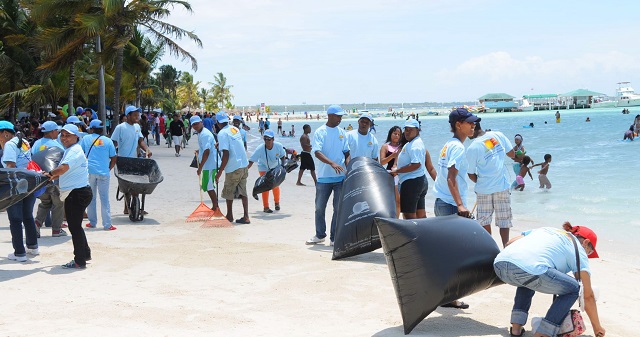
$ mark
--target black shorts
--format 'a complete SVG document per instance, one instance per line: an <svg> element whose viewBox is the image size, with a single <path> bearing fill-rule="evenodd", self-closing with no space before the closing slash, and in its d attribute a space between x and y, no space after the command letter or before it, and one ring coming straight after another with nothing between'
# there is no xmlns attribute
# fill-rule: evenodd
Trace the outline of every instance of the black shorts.
<svg viewBox="0 0 640 337"><path fill-rule="evenodd" d="M300 166L300 170L315 170L315 164L313 158L310 153L302 151L300 155L300 162L301 160Z"/></svg>
<svg viewBox="0 0 640 337"><path fill-rule="evenodd" d="M403 181L400 187L400 208L402 213L416 213L417 210L425 210L425 198L428 188L428 182L425 174L423 176Z"/></svg>

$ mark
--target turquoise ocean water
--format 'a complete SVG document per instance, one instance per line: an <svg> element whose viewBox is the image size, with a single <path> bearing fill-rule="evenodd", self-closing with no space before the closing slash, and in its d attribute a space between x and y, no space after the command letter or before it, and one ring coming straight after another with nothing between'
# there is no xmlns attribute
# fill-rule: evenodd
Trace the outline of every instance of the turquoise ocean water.
<svg viewBox="0 0 640 337"><path fill-rule="evenodd" d="M545 111L481 114L483 128L501 131L512 140L515 134L521 134L528 155L537 163L543 161L543 157L547 152L553 157L548 176L553 186L549 191L539 190L537 175L538 167L532 170L534 180L525 177L526 187L524 192L512 192L512 206L515 226L517 230L546 226L560 226L566 219L576 225L585 225L594 229L599 235L599 249L613 249L623 255L631 258L640 252L636 241L640 236L640 139L632 142L622 140L624 132L631 125L636 114L640 113L640 108L631 110L631 114L623 115L620 109L593 109L561 111L561 123L555 123L554 111ZM422 124L421 136L434 162L442 146L451 136L447 116L420 117ZM313 131L325 121L283 121L283 129L288 132L294 124L297 136L293 138L276 137L283 145L300 150L298 137L302 131L302 124L310 124ZM394 125L403 126L404 119L380 118L375 120L377 132L376 136L382 145L389 129ZM255 121L249 134L249 151L262 141L257 132ZM470 180L467 207L472 208L475 201L474 185ZM427 213L432 215L434 199L431 190L427 196ZM357 120L353 118L344 118L340 126L345 127L350 124L357 129ZM516 180L509 160L508 171L511 179ZM534 128L522 128L534 122ZM272 126L276 125L277 118L272 118ZM590 117L591 122L585 122L586 117ZM465 145L469 145L472 141L466 140Z"/></svg>

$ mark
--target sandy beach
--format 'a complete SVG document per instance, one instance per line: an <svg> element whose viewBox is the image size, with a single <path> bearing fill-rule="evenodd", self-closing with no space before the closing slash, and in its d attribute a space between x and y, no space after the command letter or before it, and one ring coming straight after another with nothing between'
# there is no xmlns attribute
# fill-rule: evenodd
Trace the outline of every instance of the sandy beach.
<svg viewBox="0 0 640 337"><path fill-rule="evenodd" d="M111 179L111 197L114 231L103 231L100 226L86 231L93 258L86 270L72 271L62 269L60 265L72 259L71 237L52 238L50 229L43 229L39 242L41 255L23 264L5 259L12 250L6 214L0 215L0 287L3 296L0 335L7 336L385 336L403 336L402 321L391 280L382 250L339 261L331 261L331 249L328 245L306 246L303 242L313 235L314 186L295 186L297 171L292 172L282 185L282 210L271 214L262 213L262 202L249 198L251 224L222 228L201 228L201 222L186 223L185 218L199 205L196 170L188 167L197 142L194 137L181 157L174 157L173 149L162 146L150 147L165 179L152 194L147 196L146 207L149 213L142 223L132 223L122 212L122 203L115 200L116 178ZM417 326L409 336L508 336L509 319L515 287L502 285L463 299L472 306L467 310L440 308ZM635 307L640 298L633 290L640 281L640 269L616 258L616 252L599 251L602 259L592 260L593 283L599 290L598 309L608 336L638 336L640 330L639 309ZM534 299L531 316L544 316L552 296L538 294ZM258 176L257 168L251 168L248 190ZM234 203L235 217L240 218L241 205L239 199ZM527 224L517 223L514 230L523 229ZM308 184L313 181L307 175L303 181ZM586 336L593 335L589 324ZM493 239L500 240L495 230Z"/></svg>

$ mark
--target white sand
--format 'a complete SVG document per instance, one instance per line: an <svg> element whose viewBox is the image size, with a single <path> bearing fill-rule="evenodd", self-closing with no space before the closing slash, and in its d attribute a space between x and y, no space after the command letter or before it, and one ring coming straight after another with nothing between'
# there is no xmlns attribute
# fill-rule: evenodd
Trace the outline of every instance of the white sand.
<svg viewBox="0 0 640 337"><path fill-rule="evenodd" d="M314 234L314 187L295 187L297 170L283 184L281 211L270 214L262 213L262 203L250 197L251 224L224 228L201 228L199 223L185 223L185 219L199 204L195 169L188 168L196 142L195 137L181 157L175 158L171 148L153 146L152 151L166 179L147 199L148 215L142 223L132 223L122 213L122 202L115 202L116 178L111 178L113 223L119 230L107 232L99 228L86 231L93 258L85 271L69 271L59 267L73 258L70 237L52 238L50 230L44 228L39 242L41 255L25 263L17 263L4 258L12 251L6 215L1 215L0 280L2 311L0 317L0 335L7 336L403 336L402 320L382 250L341 261L332 261L329 245L307 246L303 242ZM469 310L438 309L416 327L410 336L508 336L509 314L516 288L503 285L463 299L471 305ZM634 290L640 282L640 270L617 260L614 253L601 251L602 259L592 261L593 281L600 289L599 309L602 323L610 336L640 336L639 308L640 297ZM534 299L532 315L543 316L552 297L539 294ZM252 168L249 179L249 190L257 177L257 170ZM236 218L241 217L241 205L238 199L234 204ZM308 175L303 182L311 183Z"/></svg>

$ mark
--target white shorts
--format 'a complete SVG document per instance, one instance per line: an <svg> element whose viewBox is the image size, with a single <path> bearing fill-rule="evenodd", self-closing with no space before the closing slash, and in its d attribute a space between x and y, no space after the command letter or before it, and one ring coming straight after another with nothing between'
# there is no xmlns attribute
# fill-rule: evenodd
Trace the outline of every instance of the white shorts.
<svg viewBox="0 0 640 337"><path fill-rule="evenodd" d="M181 145L182 139L183 136L172 136L172 140L174 144L174 146L179 145Z"/></svg>

